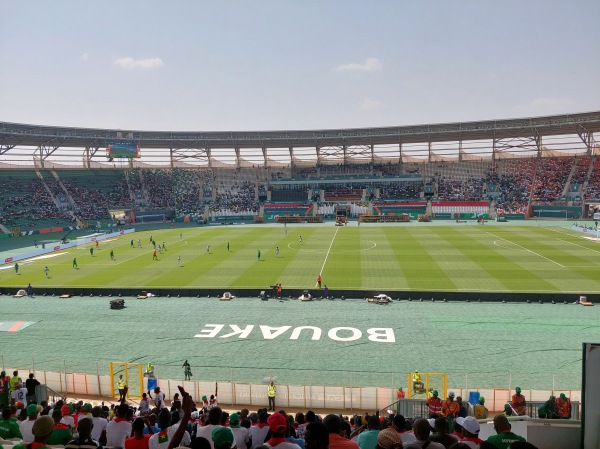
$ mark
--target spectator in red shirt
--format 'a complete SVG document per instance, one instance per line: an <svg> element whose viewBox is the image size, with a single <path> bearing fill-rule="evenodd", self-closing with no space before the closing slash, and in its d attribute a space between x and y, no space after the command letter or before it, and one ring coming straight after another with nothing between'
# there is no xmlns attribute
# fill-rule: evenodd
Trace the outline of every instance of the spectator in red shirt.
<svg viewBox="0 0 600 449"><path fill-rule="evenodd" d="M149 449L149 439L154 433L148 417L149 416L139 417L135 419L132 425L133 437L127 438L125 441L125 449ZM144 429L146 425L149 433L144 434Z"/></svg>
<svg viewBox="0 0 600 449"><path fill-rule="evenodd" d="M342 423L341 418L337 415L333 414L329 414L323 419L323 423L326 427L329 434L329 449L360 449L357 443L342 436Z"/></svg>

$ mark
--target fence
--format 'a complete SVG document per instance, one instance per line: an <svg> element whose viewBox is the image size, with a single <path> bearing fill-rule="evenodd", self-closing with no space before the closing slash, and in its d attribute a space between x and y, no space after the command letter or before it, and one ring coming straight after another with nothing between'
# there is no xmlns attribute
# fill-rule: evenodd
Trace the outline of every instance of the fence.
<svg viewBox="0 0 600 449"><path fill-rule="evenodd" d="M312 408L323 409L368 411L384 410L396 402L396 388L384 387L304 385L277 384L276 402L278 407ZM101 397L111 397L111 377L107 374L100 374L98 364L95 374L67 372L65 361L65 369L61 372L21 368L7 368L6 372L10 374L14 370L25 372L32 372L41 383L61 394L72 396L82 395ZM218 401L223 404L255 406L256 408L268 406L267 389L266 383L254 383L218 380ZM158 377L158 385L168 398L172 398L178 391L177 386L181 385L196 398L215 393L215 381L204 381L200 380L186 381ZM448 388L467 402L471 392L477 392L486 398L486 406L491 411L502 411L505 405L510 399L513 390L506 388L477 389ZM528 402L541 404L551 395L557 396L564 392L574 403L581 400L581 392L577 390L528 390L522 389L522 393ZM405 416L425 416L421 408L414 408ZM406 400L408 404L418 400ZM537 414L537 407L532 413Z"/></svg>

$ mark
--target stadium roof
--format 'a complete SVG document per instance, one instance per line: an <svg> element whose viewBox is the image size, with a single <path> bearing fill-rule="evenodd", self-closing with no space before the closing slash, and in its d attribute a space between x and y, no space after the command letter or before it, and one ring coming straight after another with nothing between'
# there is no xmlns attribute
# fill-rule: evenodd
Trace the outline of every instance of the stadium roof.
<svg viewBox="0 0 600 449"><path fill-rule="evenodd" d="M193 132L149 131L48 126L0 122L0 155L17 146L29 146L33 147L48 146L56 147L101 148L112 142L120 140L134 141L143 148L204 148L208 149L231 148L277 148L347 146L472 140L517 138L571 134L589 135L600 131L600 111L584 113L513 119L391 127L311 130Z"/></svg>

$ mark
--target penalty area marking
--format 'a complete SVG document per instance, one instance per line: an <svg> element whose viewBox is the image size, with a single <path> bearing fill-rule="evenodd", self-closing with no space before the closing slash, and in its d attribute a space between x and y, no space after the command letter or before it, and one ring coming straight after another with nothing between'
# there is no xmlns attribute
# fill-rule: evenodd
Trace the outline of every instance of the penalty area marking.
<svg viewBox="0 0 600 449"><path fill-rule="evenodd" d="M567 268L565 266L559 263L540 254L536 252L526 248L518 244L507 239L502 238L490 232L486 232L489 234L495 237L500 240L503 240L517 246L518 247L524 250L555 264L563 268ZM496 244L496 241L493 243Z"/></svg>

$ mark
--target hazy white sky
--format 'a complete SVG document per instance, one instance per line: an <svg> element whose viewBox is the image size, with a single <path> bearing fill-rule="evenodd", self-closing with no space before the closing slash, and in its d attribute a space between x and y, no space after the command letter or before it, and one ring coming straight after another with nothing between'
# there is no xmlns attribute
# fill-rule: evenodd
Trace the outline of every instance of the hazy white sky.
<svg viewBox="0 0 600 449"><path fill-rule="evenodd" d="M0 121L54 125L159 130L247 130L331 128L400 125L494 119L600 110L600 0L479 0L447 1L373 0L303 1L267 0L161 1L0 0Z"/></svg>

